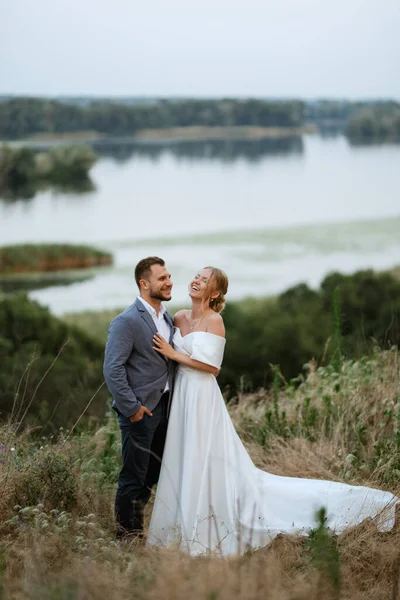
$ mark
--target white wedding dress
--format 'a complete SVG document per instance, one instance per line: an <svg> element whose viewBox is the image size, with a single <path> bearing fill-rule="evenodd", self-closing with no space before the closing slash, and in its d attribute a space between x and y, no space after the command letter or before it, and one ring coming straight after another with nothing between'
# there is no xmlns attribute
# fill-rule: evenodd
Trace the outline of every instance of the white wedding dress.
<svg viewBox="0 0 400 600"><path fill-rule="evenodd" d="M192 555L214 552L224 555L242 553L247 549L265 546L279 533L304 534L315 525L315 512L322 507L326 507L329 527L338 533L368 517L377 517L377 526L384 531L394 526L395 505L399 500L390 493L360 486L351 486L343 483L272 475L255 467L233 426L215 377L180 365L176 377L165 448L157 492L147 539L147 544L165 547L176 546ZM221 367L225 343L224 338L205 332L194 332L182 337L178 329L174 337L174 348L192 358L216 367Z"/></svg>

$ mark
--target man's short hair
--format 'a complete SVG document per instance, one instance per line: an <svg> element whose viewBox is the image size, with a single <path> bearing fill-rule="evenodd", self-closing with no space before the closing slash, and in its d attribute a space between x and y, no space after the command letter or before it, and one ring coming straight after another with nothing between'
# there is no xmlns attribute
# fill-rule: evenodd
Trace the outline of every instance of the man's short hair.
<svg viewBox="0 0 400 600"><path fill-rule="evenodd" d="M157 264L163 267L165 266L165 261L159 257L155 256L151 256L143 259L138 262L135 268L135 280L138 287L140 289L140 279L146 279L150 276L151 268L152 266Z"/></svg>

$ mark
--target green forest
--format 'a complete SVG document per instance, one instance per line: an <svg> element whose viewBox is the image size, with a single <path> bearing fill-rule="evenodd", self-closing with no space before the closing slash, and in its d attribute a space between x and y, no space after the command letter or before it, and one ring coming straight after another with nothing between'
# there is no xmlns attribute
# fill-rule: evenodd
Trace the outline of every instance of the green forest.
<svg viewBox="0 0 400 600"><path fill-rule="evenodd" d="M304 123L304 105L301 101L274 102L258 100L198 100L176 101L161 100L157 103L131 106L124 104L101 102L94 102L84 107L52 100L29 98L16 98L0 102L0 139L16 139L39 133L57 133L87 131L94 131L109 135L133 135L138 131L145 129L156 129L192 126L228 126L297 127Z"/></svg>
<svg viewBox="0 0 400 600"><path fill-rule="evenodd" d="M40 134L57 134L83 132L96 132L105 136L133 135L142 130L156 130L180 127L222 127L251 126L267 128L293 128L311 124L315 125L322 131L326 128L343 130L350 141L358 142L379 141L398 141L400 137L400 103L392 101L372 101L356 102L333 100L319 100L309 101L295 100L235 99L165 99L141 100L134 103L126 99L89 99L79 102L72 99L58 100L40 98L14 97L0 99L0 139L9 140Z"/></svg>

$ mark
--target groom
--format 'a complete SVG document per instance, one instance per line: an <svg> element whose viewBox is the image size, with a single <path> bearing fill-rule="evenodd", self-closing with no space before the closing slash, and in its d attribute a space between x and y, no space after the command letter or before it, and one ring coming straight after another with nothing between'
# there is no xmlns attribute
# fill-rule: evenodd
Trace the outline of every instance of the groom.
<svg viewBox="0 0 400 600"><path fill-rule="evenodd" d="M110 324L105 351L104 376L113 398L113 409L117 412L122 439L122 453L123 465L119 476L115 507L117 526L117 536L122 537L130 534L143 535L143 511L150 497L152 486L158 481L167 428L167 412L173 381L174 363L153 349L153 336L158 332L171 344L173 335L173 320L161 302L170 300L173 283L163 260L158 257L149 257L140 261L135 267L135 278L140 294L133 304L115 318Z"/></svg>

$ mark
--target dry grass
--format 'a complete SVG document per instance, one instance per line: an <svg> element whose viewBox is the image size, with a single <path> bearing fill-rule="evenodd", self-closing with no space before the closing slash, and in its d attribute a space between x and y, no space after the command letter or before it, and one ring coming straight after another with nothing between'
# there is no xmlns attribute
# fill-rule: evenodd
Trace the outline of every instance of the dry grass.
<svg viewBox="0 0 400 600"><path fill-rule="evenodd" d="M341 536L339 543L341 558L342 593L338 596L325 578L312 566L303 540L283 536L278 538L267 548L240 558L223 559L207 557L190 558L175 551L159 551L136 547L134 543L100 551L94 540L91 549L79 552L73 542L74 537L56 534L46 537L40 533L20 534L18 540L3 543L5 562L3 576L4 598L106 598L114 600L134 597L145 600L208 599L229 600L233 598L248 600L264 598L275 600L318 600L325 598L384 600L392 598L398 576L398 560L400 544L400 534L398 530L388 534L380 534L370 525L366 524Z"/></svg>
<svg viewBox="0 0 400 600"><path fill-rule="evenodd" d="M279 413L285 411L287 420L293 430L289 436L283 435L285 426L276 432L269 430L267 443L264 448L254 442L259 438L254 434L263 427L266 409L274 412L273 390L256 394L240 396L229 409L235 425L248 447L257 466L276 474L281 475L341 480L357 484L365 483L381 487L392 471L392 481L397 481L397 492L400 492L400 461L397 453L376 461L377 444L390 440L400 453L400 363L398 350L394 348L390 351L376 354L374 358L365 357L358 361L345 363L340 374L332 373L330 369L317 368L314 363L309 364L308 376L297 389L283 388L278 395ZM357 461L362 468L352 467L351 459L357 451ZM306 411L305 398L310 402Z"/></svg>
<svg viewBox="0 0 400 600"><path fill-rule="evenodd" d="M388 533L378 532L374 523L367 521L339 536L336 541L340 559L340 589L331 584L329 574L313 562L313 551L306 538L279 536L267 547L240 557L225 559L209 556L190 558L175 550L148 549L136 543L116 543L114 536L113 505L120 439L113 419L97 433L68 438L64 433L54 445L45 440L33 440L26 434L15 437L10 427L1 430L0 479L0 511L3 523L0 533L0 597L7 599L95 599L122 600L134 597L140 600L227 600L233 598L241 600L321 600L339 598L345 600L400 600L400 524ZM229 409L253 459L260 468L282 475L332 479L365 484L399 493L400 485L396 470L396 417L400 402L398 352L392 350L373 359L345 365L339 377L312 367L308 377L296 390L288 388L279 392L279 410L286 410L292 429L290 435L269 431L264 445L259 444L260 432L265 426L265 411L275 403L273 393L241 397ZM387 439L392 441L381 464L376 456L376 443ZM303 407L307 397L318 413L312 427ZM356 461L347 460L349 455L355 456L357 427L366 423ZM327 427L324 397L331 397L332 423ZM13 508L24 493L31 508ZM60 489L66 506L53 511ZM41 469L40 486L35 487L38 477L37 464Z"/></svg>
<svg viewBox="0 0 400 600"><path fill-rule="evenodd" d="M299 127L269 127L247 126L196 126L176 127L161 129L149 129L137 131L136 141L157 140L216 140L239 139L259 139L283 137L288 137L310 133L316 133L316 128L312 124Z"/></svg>

